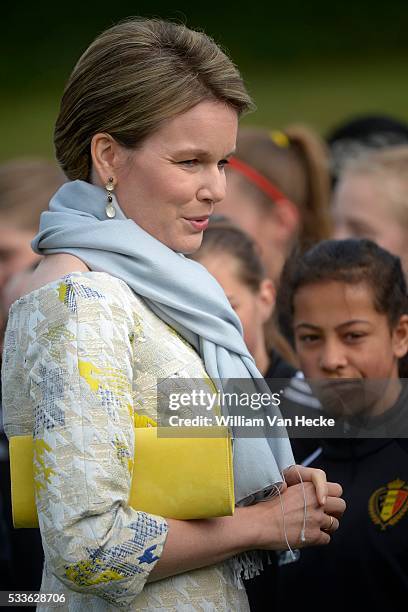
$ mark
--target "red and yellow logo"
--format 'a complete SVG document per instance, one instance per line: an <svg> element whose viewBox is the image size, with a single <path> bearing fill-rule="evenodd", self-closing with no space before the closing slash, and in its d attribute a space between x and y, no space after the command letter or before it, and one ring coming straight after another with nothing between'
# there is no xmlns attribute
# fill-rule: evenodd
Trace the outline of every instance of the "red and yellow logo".
<svg viewBox="0 0 408 612"><path fill-rule="evenodd" d="M369 500L369 514L374 523L379 525L383 531L389 526L395 525L405 514L408 509L408 484L401 479L397 479L378 489L372 494Z"/></svg>

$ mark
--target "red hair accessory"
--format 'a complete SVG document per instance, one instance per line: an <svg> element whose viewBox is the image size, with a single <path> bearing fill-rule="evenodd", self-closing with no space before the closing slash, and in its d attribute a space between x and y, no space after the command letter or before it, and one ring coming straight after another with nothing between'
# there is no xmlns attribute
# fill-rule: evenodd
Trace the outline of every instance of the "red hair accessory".
<svg viewBox="0 0 408 612"><path fill-rule="evenodd" d="M230 157L228 165L233 168L255 185L269 197L278 205L285 202L290 202L290 200L268 179L251 166L250 165L235 157Z"/></svg>

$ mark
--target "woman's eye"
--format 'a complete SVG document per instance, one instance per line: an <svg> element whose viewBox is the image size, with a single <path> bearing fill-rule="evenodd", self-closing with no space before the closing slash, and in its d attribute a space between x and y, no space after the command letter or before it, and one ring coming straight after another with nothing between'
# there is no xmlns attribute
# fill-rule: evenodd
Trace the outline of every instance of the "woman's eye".
<svg viewBox="0 0 408 612"><path fill-rule="evenodd" d="M224 167L229 164L229 160L225 159L223 159L218 162L218 167L224 169L222 168L226 168Z"/></svg>
<svg viewBox="0 0 408 612"><path fill-rule="evenodd" d="M183 160L178 163L180 164L189 167L193 167L198 164L198 160L196 159L192 159L190 160Z"/></svg>

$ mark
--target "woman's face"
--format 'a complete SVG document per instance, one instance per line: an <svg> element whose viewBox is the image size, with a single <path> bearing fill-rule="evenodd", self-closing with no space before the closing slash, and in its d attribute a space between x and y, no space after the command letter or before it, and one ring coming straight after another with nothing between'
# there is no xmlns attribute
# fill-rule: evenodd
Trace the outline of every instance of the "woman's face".
<svg viewBox="0 0 408 612"><path fill-rule="evenodd" d="M353 238L369 238L387 250L401 258L405 272L408 273L408 252L406 236L406 231L395 213L391 195L395 188L394 180L390 178L384 179L362 174L349 175L343 177L335 191L333 205L333 215L335 228L334 237L338 239Z"/></svg>
<svg viewBox="0 0 408 612"><path fill-rule="evenodd" d="M131 151L121 148L122 160L117 164L115 174L116 183L115 194L124 213L150 234L175 251L187 254L196 251L201 244L202 236L215 205L225 197L226 183L224 166L235 147L238 123L236 110L220 102L203 101L188 111L167 121L154 133L146 139L138 149Z"/></svg>

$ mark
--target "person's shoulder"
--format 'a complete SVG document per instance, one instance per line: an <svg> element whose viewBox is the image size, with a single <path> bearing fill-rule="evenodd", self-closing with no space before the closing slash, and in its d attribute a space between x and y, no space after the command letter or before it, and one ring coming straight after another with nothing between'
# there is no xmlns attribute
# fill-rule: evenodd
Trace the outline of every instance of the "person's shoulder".
<svg viewBox="0 0 408 612"><path fill-rule="evenodd" d="M116 303L125 305L134 298L134 294L126 283L119 278L105 272L89 271L87 272L72 272L54 282L54 290L57 285L59 293L70 292L75 294L80 298L103 298ZM48 289L44 286L43 289Z"/></svg>
<svg viewBox="0 0 408 612"><path fill-rule="evenodd" d="M26 302L30 302L56 293L63 295L67 293L74 293L81 297L110 297L116 301L126 297L129 299L134 295L130 289L124 281L105 272L88 271L86 272L72 272L49 282L27 292L15 301L11 308L12 310Z"/></svg>
<svg viewBox="0 0 408 612"><path fill-rule="evenodd" d="M61 321L84 316L99 317L102 313L104 319L114 318L118 320L123 319L133 320L135 311L139 312L141 308L138 299L124 281L105 272L87 271L89 272L72 272L60 278L54 280L20 297L11 307L9 313L9 324L20 325L28 318L32 324L36 320L45 318L49 321Z"/></svg>

